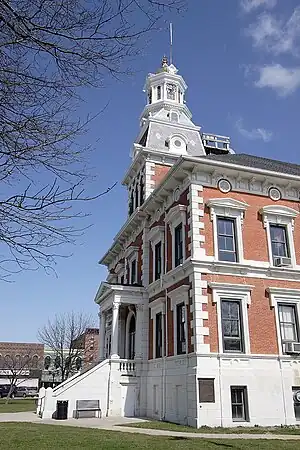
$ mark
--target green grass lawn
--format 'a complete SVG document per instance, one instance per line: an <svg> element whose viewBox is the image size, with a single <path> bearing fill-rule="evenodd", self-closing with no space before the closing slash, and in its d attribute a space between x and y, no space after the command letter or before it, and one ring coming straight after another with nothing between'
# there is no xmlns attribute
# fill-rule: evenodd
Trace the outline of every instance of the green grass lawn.
<svg viewBox="0 0 300 450"><path fill-rule="evenodd" d="M26 399L20 398L10 399L8 404L6 404L6 399L4 398L0 400L0 414L3 413L23 412L24 411L34 411L36 408L35 400L33 399Z"/></svg>
<svg viewBox="0 0 300 450"><path fill-rule="evenodd" d="M0 445L1 450L8 449L16 450L33 449L83 449L128 450L136 449L141 450L219 450L223 449L240 450L299 450L299 441L232 440L195 439L172 437L157 437L92 429L72 427L57 425L45 425L25 423L0 423L0 434L1 438Z"/></svg>
<svg viewBox="0 0 300 450"><path fill-rule="evenodd" d="M186 432L209 433L224 433L245 434L249 433L260 434L268 433L277 434L300 434L300 427L295 427L291 426L287 427L283 426L284 427L246 427L224 428L218 427L214 428L208 427L202 427L198 429L187 426L180 425L172 423L159 421L152 421L150 420L146 422L141 422L123 425L122 426L141 428L148 429L156 429L173 431ZM299 450L300 448L300 441L299 443Z"/></svg>

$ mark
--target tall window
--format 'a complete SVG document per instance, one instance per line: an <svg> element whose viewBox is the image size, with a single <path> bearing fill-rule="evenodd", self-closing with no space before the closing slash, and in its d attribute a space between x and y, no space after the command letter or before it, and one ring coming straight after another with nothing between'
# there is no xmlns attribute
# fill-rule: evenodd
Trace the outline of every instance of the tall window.
<svg viewBox="0 0 300 450"><path fill-rule="evenodd" d="M182 354L186 353L186 339L185 324L186 320L185 315L185 307L184 303L183 303L176 305L177 319L177 354Z"/></svg>
<svg viewBox="0 0 300 450"><path fill-rule="evenodd" d="M161 98L161 86L157 86L157 100L160 100Z"/></svg>
<svg viewBox="0 0 300 450"><path fill-rule="evenodd" d="M140 204L141 206L144 202L144 180L143 175L140 179Z"/></svg>
<svg viewBox="0 0 300 450"><path fill-rule="evenodd" d="M134 192L132 188L132 191L130 195L129 206L129 214L130 216L133 212L134 208Z"/></svg>
<svg viewBox="0 0 300 450"><path fill-rule="evenodd" d="M183 227L182 223L176 227L174 231L175 253L175 267L183 263Z"/></svg>
<svg viewBox="0 0 300 450"><path fill-rule="evenodd" d="M244 341L242 325L241 314L241 305L240 301L221 299L221 318L222 326L223 344L223 348L224 352L244 352Z"/></svg>
<svg viewBox="0 0 300 450"><path fill-rule="evenodd" d="M290 256L287 241L287 230L285 226L280 226L271 224L270 227L270 231L271 243L273 260L273 262L275 258L282 257L288 257Z"/></svg>
<svg viewBox="0 0 300 450"><path fill-rule="evenodd" d="M230 219L218 217L217 222L218 247L219 259L220 261L224 261L237 262L238 258L237 257L236 232L235 221L234 219Z"/></svg>
<svg viewBox="0 0 300 450"><path fill-rule="evenodd" d="M154 248L154 274L155 280L159 279L161 277L162 267L162 243L160 242L156 244Z"/></svg>
<svg viewBox="0 0 300 450"><path fill-rule="evenodd" d="M231 386L231 399L232 413L232 417L233 421L249 421L248 401L247 394L247 388L244 386Z"/></svg>
<svg viewBox="0 0 300 450"><path fill-rule="evenodd" d="M138 184L136 184L135 189L135 207L136 209L139 205L139 188Z"/></svg>
<svg viewBox="0 0 300 450"><path fill-rule="evenodd" d="M131 269L130 280L131 284L133 284L137 283L136 274L137 276L137 263L136 259L134 259L131 264Z"/></svg>
<svg viewBox="0 0 300 450"><path fill-rule="evenodd" d="M299 337L297 321L296 305L291 304L287 304L281 303L283 304L278 304L278 310L280 330L283 347L286 342L299 342Z"/></svg>
<svg viewBox="0 0 300 450"><path fill-rule="evenodd" d="M162 312L156 314L156 321L155 340L155 357L157 358L161 358L162 356L163 342L162 336L163 338L163 317Z"/></svg>

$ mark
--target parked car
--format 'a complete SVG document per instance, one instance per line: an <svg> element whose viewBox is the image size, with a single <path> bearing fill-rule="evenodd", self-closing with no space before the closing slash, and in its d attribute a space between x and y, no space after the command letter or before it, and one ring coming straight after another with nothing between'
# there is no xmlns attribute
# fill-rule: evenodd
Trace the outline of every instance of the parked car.
<svg viewBox="0 0 300 450"><path fill-rule="evenodd" d="M38 395L37 390L25 387L17 387L17 388L14 394L15 397L35 397Z"/></svg>
<svg viewBox="0 0 300 450"><path fill-rule="evenodd" d="M10 385L0 385L0 398L3 398L8 396L10 389ZM13 398L14 397L16 392L16 388L14 387L11 393L11 397Z"/></svg>

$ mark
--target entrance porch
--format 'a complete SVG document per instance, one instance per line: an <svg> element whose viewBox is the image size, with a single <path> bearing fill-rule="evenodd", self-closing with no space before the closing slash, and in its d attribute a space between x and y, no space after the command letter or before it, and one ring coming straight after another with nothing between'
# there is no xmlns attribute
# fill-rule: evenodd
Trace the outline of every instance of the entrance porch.
<svg viewBox="0 0 300 450"><path fill-rule="evenodd" d="M99 355L100 361L111 358L114 359L124 359L128 360L143 359L145 351L144 344L143 332L145 324L145 306L146 293L144 288L139 286L111 284L105 282L101 284L95 300L100 308L99 316L100 320L100 330Z"/></svg>

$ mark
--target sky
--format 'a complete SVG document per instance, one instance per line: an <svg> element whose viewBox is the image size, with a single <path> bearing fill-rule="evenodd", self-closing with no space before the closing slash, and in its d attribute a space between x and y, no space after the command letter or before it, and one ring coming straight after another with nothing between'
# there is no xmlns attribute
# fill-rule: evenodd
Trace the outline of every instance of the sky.
<svg viewBox="0 0 300 450"><path fill-rule="evenodd" d="M166 20L173 22L173 61L188 85L186 101L193 115L193 121L205 132L229 136L231 140L231 147L238 153L247 153L264 157L300 163L297 133L300 115L300 2L295 0L187 0L188 8L184 13L166 16ZM72 253L71 257L58 259L54 273L47 274L42 270L24 272L15 276L12 282L1 281L1 316L0 341L33 342L37 341L37 330L57 314L73 311L91 314L97 324L97 306L93 301L99 285L106 277L106 268L99 265L98 261L110 246L114 237L126 220L127 208L126 189L120 183L130 164L130 151L139 130L139 117L146 102L143 90L146 75L157 70L163 55L169 53L168 24L159 31L145 38L142 54L131 63L133 74L119 79L106 79L104 88L86 90L81 108L82 115L102 112L90 126L84 138L86 142L94 144L95 148L90 161L97 174L95 185L100 192L117 182L116 187L109 193L90 205L88 222L91 226L78 240L75 246L64 249L65 253Z"/></svg>

